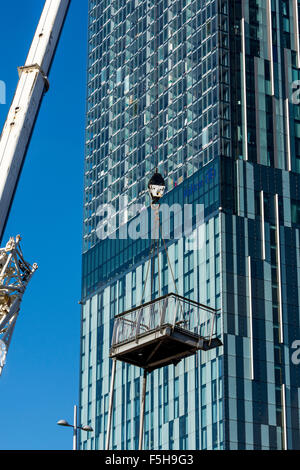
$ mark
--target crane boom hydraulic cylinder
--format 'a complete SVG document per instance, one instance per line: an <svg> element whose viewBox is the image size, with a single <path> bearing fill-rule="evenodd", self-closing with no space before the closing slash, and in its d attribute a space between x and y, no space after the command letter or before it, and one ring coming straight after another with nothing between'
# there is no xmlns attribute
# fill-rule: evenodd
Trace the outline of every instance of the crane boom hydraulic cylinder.
<svg viewBox="0 0 300 470"><path fill-rule="evenodd" d="M44 93L49 89L48 77L57 46L68 10L70 0L46 0L42 14L24 67L19 67L19 80L12 104L0 138L0 244L2 239L12 203L26 154Z"/></svg>

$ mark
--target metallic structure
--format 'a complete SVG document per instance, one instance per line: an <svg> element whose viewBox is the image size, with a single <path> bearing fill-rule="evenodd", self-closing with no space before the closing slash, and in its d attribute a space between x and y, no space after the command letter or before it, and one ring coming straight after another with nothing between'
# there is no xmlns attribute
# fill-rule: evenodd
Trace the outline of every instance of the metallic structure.
<svg viewBox="0 0 300 470"><path fill-rule="evenodd" d="M37 264L31 265L24 260L20 244L20 237L17 235L16 240L12 237L4 248L0 249L0 376L5 363L8 350L14 329L20 310L21 303L23 295L30 280L37 268Z"/></svg>
<svg viewBox="0 0 300 470"><path fill-rule="evenodd" d="M42 13L25 65L19 68L19 81L9 113L0 138L0 242L2 238L20 175L44 93L49 89L48 76L69 6L71 0L47 0Z"/></svg>
<svg viewBox="0 0 300 470"><path fill-rule="evenodd" d="M176 365L185 357L192 355L199 350L206 351L222 345L221 341L216 337L215 327L216 323L215 318L218 313L216 310L175 294L171 293L153 301L141 305L119 315L115 319L110 357L138 366L150 372L157 368L172 364Z"/></svg>

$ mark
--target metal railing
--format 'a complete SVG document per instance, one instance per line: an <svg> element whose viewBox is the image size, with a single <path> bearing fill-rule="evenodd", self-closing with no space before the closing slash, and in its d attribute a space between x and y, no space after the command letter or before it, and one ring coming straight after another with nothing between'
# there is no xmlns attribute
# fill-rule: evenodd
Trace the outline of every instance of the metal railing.
<svg viewBox="0 0 300 470"><path fill-rule="evenodd" d="M112 347L133 340L137 340L142 336L152 331L158 330L167 324L173 328L176 326L188 331L192 332L203 338L210 340L217 335L216 328L217 326L216 317L218 313L215 309L185 298L173 293L172 293L129 310L115 317L114 327L112 339Z"/></svg>

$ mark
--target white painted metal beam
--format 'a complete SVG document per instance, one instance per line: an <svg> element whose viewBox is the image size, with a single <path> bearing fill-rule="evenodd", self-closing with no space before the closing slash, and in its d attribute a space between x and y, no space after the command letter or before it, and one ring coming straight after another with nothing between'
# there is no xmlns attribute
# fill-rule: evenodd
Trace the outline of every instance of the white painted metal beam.
<svg viewBox="0 0 300 470"><path fill-rule="evenodd" d="M19 68L19 80L15 95L6 120L0 139L0 242L1 242L20 175L44 93L48 88L48 76L71 0L46 0L44 8L26 61L25 66Z"/></svg>

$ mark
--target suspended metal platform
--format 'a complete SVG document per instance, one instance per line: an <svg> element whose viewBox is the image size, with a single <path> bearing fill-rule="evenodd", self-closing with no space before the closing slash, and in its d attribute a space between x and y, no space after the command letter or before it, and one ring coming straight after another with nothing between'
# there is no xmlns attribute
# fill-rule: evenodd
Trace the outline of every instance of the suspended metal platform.
<svg viewBox="0 0 300 470"><path fill-rule="evenodd" d="M217 311L211 308L173 293L167 295L127 311L117 316L115 320L110 357L142 368L148 372L172 364L178 364L181 360L194 354L199 350L207 351L223 345L215 333Z"/></svg>
<svg viewBox="0 0 300 470"><path fill-rule="evenodd" d="M219 311L176 294L171 293L164 296L129 310L115 317L114 327L110 352L110 357L113 361L113 366L111 376L110 399L106 445L106 450L109 450L112 421L112 412L117 361L121 361L144 369L144 374L141 400L139 446L139 451L143 447L143 436L147 375L156 369L173 364L177 365L182 359L193 355L199 350L208 351L223 345L217 334L217 326L216 317Z"/></svg>

